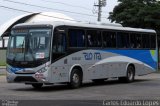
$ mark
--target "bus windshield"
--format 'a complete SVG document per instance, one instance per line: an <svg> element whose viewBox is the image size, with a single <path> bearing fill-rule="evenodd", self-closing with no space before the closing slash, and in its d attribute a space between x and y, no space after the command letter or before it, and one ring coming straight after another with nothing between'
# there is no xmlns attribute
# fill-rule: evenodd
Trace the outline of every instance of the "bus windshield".
<svg viewBox="0 0 160 106"><path fill-rule="evenodd" d="M26 62L40 60L49 59L50 42L51 38L51 29L27 29L25 30L13 30L10 37L8 46L7 59L8 59L12 61L17 61L21 62L28 61Z"/></svg>

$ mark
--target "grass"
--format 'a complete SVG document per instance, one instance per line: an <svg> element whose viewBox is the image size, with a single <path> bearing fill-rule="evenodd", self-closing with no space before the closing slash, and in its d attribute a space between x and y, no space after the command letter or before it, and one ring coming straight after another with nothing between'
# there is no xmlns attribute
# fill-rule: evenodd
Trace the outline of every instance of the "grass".
<svg viewBox="0 0 160 106"><path fill-rule="evenodd" d="M0 66L6 66L6 62L0 62Z"/></svg>
<svg viewBox="0 0 160 106"><path fill-rule="evenodd" d="M0 62L0 67L4 68L3 67L5 68L6 64L6 62ZM5 73L1 73L0 76L5 76L6 74Z"/></svg>
<svg viewBox="0 0 160 106"><path fill-rule="evenodd" d="M6 76L6 74L0 74L0 76Z"/></svg>

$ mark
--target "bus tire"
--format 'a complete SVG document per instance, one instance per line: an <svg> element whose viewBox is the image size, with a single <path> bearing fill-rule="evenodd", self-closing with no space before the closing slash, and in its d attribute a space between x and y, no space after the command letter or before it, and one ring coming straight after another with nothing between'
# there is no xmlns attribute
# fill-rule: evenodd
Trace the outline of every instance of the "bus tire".
<svg viewBox="0 0 160 106"><path fill-rule="evenodd" d="M82 75L81 71L77 69L73 69L71 73L69 86L74 89L79 88L82 84Z"/></svg>
<svg viewBox="0 0 160 106"><path fill-rule="evenodd" d="M32 84L32 87L36 89L38 89L42 88L43 84L41 83L37 83L39 84Z"/></svg>
<svg viewBox="0 0 160 106"><path fill-rule="evenodd" d="M127 69L126 77L119 77L119 81L121 82L125 82L129 83L134 81L135 75L135 68L131 65L129 65Z"/></svg>

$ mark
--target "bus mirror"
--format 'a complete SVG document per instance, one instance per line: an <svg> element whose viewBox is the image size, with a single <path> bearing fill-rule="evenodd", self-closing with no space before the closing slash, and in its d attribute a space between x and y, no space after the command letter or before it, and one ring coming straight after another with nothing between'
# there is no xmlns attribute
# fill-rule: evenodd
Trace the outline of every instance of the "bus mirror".
<svg viewBox="0 0 160 106"><path fill-rule="evenodd" d="M0 35L0 40L1 42L2 38Z"/></svg>

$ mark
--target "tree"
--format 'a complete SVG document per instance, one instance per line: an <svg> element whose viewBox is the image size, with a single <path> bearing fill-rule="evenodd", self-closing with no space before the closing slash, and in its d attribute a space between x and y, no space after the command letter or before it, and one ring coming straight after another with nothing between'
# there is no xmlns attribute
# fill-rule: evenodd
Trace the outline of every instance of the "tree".
<svg viewBox="0 0 160 106"><path fill-rule="evenodd" d="M160 30L160 2L156 0L118 0L118 2L121 2L114 8L113 12L110 12L109 20L110 18L111 22L114 22L122 24L122 26L133 27L140 28L144 28L153 29L157 31Z"/></svg>
<svg viewBox="0 0 160 106"><path fill-rule="evenodd" d="M121 2L114 8L113 12L110 12L110 16L108 17L111 21L112 22L120 23L122 26L131 27L141 28L152 29L156 30L158 35L158 45L160 48L160 1L158 0L118 0L118 2Z"/></svg>

